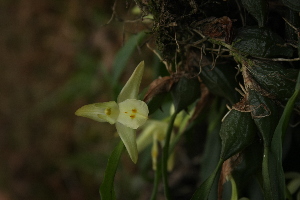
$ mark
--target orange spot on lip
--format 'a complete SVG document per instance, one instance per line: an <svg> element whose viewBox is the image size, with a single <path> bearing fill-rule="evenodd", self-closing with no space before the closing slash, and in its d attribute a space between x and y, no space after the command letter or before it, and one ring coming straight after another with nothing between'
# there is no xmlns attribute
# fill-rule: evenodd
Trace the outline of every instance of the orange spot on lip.
<svg viewBox="0 0 300 200"><path fill-rule="evenodd" d="M130 115L130 118L133 119L135 118L135 115Z"/></svg>
<svg viewBox="0 0 300 200"><path fill-rule="evenodd" d="M132 113L137 113L137 109L132 109Z"/></svg>
<svg viewBox="0 0 300 200"><path fill-rule="evenodd" d="M106 115L110 115L111 113L111 108L107 108L106 110L105 108L105 113Z"/></svg>

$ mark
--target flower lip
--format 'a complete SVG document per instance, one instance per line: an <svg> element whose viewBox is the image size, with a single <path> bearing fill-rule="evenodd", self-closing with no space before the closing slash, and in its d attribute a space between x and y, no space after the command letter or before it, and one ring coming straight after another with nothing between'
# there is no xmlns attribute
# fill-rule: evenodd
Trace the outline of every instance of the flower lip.
<svg viewBox="0 0 300 200"><path fill-rule="evenodd" d="M142 101L134 99L128 99L120 103L119 104L119 108L120 112L117 121L130 128L135 129L136 129L141 126L147 121L149 112L148 107L146 103Z"/></svg>

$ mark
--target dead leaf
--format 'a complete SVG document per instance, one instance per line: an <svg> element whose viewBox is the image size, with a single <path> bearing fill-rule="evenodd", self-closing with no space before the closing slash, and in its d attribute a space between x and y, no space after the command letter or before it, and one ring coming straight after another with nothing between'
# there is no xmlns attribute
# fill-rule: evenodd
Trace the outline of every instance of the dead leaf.
<svg viewBox="0 0 300 200"><path fill-rule="evenodd" d="M189 121L189 123L196 119L203 110L205 108L208 106L210 106L209 103L212 99L213 97L206 86L203 84L201 84L201 97L197 103L194 110L193 114Z"/></svg>
<svg viewBox="0 0 300 200"><path fill-rule="evenodd" d="M242 159L241 153L240 155L239 153L231 157L224 162L222 166L222 170L220 176L220 178L218 184L218 200L220 200L222 199L223 187L224 183L228 180L228 178L231 174L231 173L235 167L241 163Z"/></svg>
<svg viewBox="0 0 300 200"><path fill-rule="evenodd" d="M148 90L147 93L146 93L143 101L148 102L154 97L160 94L169 92L172 87L174 83L175 82L173 77L167 76L163 77L159 77L159 78L154 80L150 85Z"/></svg>
<svg viewBox="0 0 300 200"><path fill-rule="evenodd" d="M201 21L200 22L200 29L203 35L216 39L219 39L226 42L226 43L230 44L232 40L233 32L232 22L236 20L231 20L229 17L225 16L224 16L220 18L210 17Z"/></svg>

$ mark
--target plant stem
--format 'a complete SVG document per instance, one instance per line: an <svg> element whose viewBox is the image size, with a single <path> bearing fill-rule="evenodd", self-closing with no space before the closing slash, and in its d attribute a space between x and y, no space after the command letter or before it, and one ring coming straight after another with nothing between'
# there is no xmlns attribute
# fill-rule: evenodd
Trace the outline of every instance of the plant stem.
<svg viewBox="0 0 300 200"><path fill-rule="evenodd" d="M167 200L170 200L170 192L168 183L167 164L168 159L169 155L169 148L171 135L173 128L174 122L176 118L178 112L175 112L172 116L167 130L164 147L163 149L162 164L162 175L163 179L164 187L165 196Z"/></svg>
<svg viewBox="0 0 300 200"><path fill-rule="evenodd" d="M162 168L161 162L158 162L157 164L157 168L155 172L154 183L152 194L150 200L155 200L156 198L158 187L161 176L161 168L162 170L161 166Z"/></svg>

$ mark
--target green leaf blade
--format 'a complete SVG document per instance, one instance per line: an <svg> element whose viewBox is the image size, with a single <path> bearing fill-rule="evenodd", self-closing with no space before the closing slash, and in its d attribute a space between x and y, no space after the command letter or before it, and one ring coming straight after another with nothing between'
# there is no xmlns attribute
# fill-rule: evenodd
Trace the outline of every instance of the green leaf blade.
<svg viewBox="0 0 300 200"><path fill-rule="evenodd" d="M233 42L233 47L240 51L242 53L253 56L258 57L277 57L281 56L286 57L292 57L293 53L293 49L289 46L285 46L285 42L278 34L267 28L250 27L246 27L239 30L235 39Z"/></svg>
<svg viewBox="0 0 300 200"><path fill-rule="evenodd" d="M125 68L130 57L136 48L138 42L146 35L145 32L141 32L136 35L131 36L125 44L118 52L115 57L113 65L112 76L112 81L114 86L116 86L121 75Z"/></svg>
<svg viewBox="0 0 300 200"><path fill-rule="evenodd" d="M269 186L270 193L277 193L275 197L278 195L279 199L285 196L285 189L286 189L284 173L282 165L282 138L284 137L295 103L300 93L300 70L299 72L296 85L294 94L292 96L288 101L282 115L276 128L274 134L271 144L270 153L269 152L270 158L266 158L263 162L263 170L267 170L269 171L264 171L265 175L270 183L269 182L270 188ZM270 184L276 183L276 188Z"/></svg>
<svg viewBox="0 0 300 200"><path fill-rule="evenodd" d="M241 1L243 5L250 14L255 17L258 22L259 27L263 27L265 24L267 17L267 6L268 8L267 1L265 0L243 0Z"/></svg>
<svg viewBox="0 0 300 200"><path fill-rule="evenodd" d="M252 143L255 137L256 133L256 126L252 118L251 117L250 113L237 111L237 110L232 109L228 115L225 118L221 126L220 132L220 136L222 141L222 148L220 157L225 160L238 153L244 149Z"/></svg>
<svg viewBox="0 0 300 200"><path fill-rule="evenodd" d="M117 169L120 158L122 154L123 148L124 150L124 145L122 141L121 140L117 146L116 146L111 155L109 158L107 166L105 172L104 178L99 190L100 195L102 200L114 200L116 199L113 186L115 174Z"/></svg>

